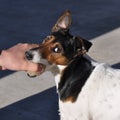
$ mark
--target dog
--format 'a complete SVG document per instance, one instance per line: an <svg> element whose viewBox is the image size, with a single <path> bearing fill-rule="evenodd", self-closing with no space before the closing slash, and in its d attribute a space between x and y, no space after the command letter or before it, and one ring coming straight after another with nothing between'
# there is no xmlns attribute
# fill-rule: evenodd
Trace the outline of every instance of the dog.
<svg viewBox="0 0 120 120"><path fill-rule="evenodd" d="M51 34L44 39L42 44L37 48L32 49L26 52L26 58L31 61L37 63L41 63L42 69L40 73L41 74L46 71L51 71L55 77L55 81L58 95L59 99L59 104L60 120L120 120L120 69L114 69L105 63L101 63L97 62L88 56L87 53L92 45L92 43L79 36L74 36L69 32L72 21L71 12L67 9L60 17L55 24L52 29ZM29 74L29 76L35 76L35 72L34 74Z"/></svg>

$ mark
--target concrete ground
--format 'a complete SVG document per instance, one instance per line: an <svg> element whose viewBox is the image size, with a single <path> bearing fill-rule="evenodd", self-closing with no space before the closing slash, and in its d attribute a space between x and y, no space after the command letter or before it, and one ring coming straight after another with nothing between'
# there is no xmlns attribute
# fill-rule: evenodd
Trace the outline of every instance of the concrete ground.
<svg viewBox="0 0 120 120"><path fill-rule="evenodd" d="M67 0L61 1L55 1L51 2L47 0L42 1L38 0L34 1L30 0L22 0L18 1L14 0L11 1L7 0L1 0L0 3L0 48L5 49L15 44L22 42L37 43L41 42L44 37L49 34L52 26L55 22L60 14L66 9L70 9L73 14L73 25L71 29L71 32L76 35L79 35L93 42L93 45L89 53L90 56L99 61L108 63L116 68L120 68L120 10L119 8L120 4L120 0L96 0L88 1L90 0L78 1ZM0 120L10 120L8 119L15 120L59 120L58 112L57 97L53 76L49 72L45 73L38 77L34 78L29 78L24 72L0 71Z"/></svg>

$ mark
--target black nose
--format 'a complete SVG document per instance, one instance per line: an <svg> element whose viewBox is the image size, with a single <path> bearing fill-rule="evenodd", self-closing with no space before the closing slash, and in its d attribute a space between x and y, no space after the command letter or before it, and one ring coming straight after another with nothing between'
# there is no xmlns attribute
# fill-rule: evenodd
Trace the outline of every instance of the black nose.
<svg viewBox="0 0 120 120"><path fill-rule="evenodd" d="M27 59L28 60L32 60L33 59L33 55L30 51L26 51L25 54L25 55Z"/></svg>

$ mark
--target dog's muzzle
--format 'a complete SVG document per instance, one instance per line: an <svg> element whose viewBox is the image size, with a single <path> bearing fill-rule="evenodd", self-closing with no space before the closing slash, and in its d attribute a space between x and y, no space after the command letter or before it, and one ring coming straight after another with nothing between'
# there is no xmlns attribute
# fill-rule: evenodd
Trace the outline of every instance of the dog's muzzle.
<svg viewBox="0 0 120 120"><path fill-rule="evenodd" d="M32 60L33 59L33 55L32 52L28 51L26 51L25 54L27 60Z"/></svg>
<svg viewBox="0 0 120 120"><path fill-rule="evenodd" d="M46 66L40 63L41 57L40 53L38 49L32 49L30 50L25 52L25 56L27 60L32 62L35 63L39 63L39 67L40 67L39 71L35 72L33 72L27 71L27 75L30 77L35 77L43 73L45 69Z"/></svg>
<svg viewBox="0 0 120 120"><path fill-rule="evenodd" d="M26 59L35 63L40 63L41 57L41 53L39 52L39 48L33 48L35 49L30 49L30 50L25 52L25 55Z"/></svg>

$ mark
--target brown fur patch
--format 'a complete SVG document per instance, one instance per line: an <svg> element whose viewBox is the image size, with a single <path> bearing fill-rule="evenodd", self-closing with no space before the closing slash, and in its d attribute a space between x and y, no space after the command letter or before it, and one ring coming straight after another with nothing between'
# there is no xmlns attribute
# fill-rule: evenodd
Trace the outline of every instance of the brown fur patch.
<svg viewBox="0 0 120 120"><path fill-rule="evenodd" d="M77 99L73 96L71 96L67 98L62 102L70 102L74 103L76 100Z"/></svg>
<svg viewBox="0 0 120 120"><path fill-rule="evenodd" d="M55 41L55 37L52 35L48 36L43 40L43 45L51 43L54 39Z"/></svg>
<svg viewBox="0 0 120 120"><path fill-rule="evenodd" d="M68 60L63 54L63 49L60 43L56 42L54 42L55 40L55 36L51 35L52 36L47 37L41 46L40 50L42 54L42 57L46 59L51 63L63 65L67 65L68 64ZM58 53L57 53L52 50L56 47L58 47L61 51Z"/></svg>

